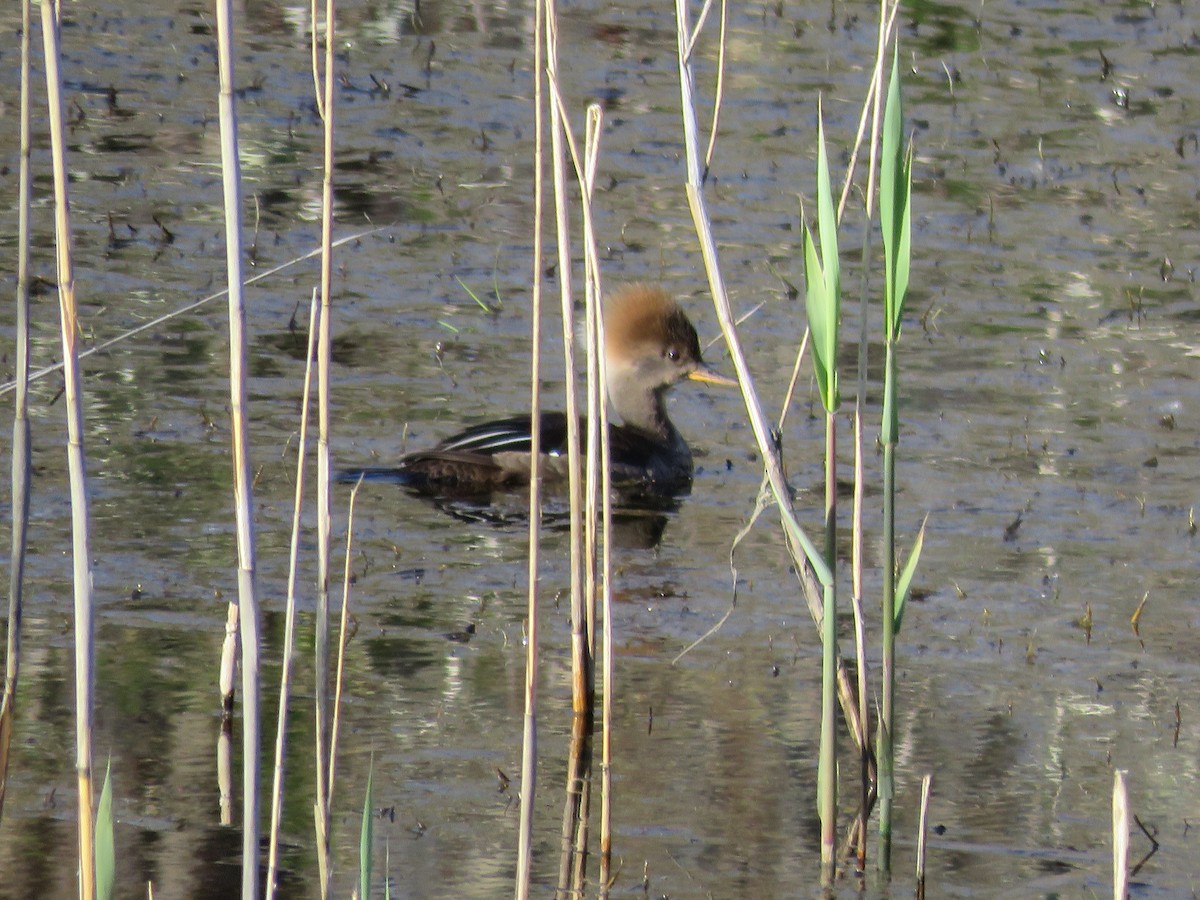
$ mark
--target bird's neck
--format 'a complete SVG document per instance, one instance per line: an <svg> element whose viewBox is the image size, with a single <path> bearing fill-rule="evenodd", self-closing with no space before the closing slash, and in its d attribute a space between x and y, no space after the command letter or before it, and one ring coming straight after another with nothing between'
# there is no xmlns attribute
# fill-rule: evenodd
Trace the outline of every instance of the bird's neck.
<svg viewBox="0 0 1200 900"><path fill-rule="evenodd" d="M683 440L668 416L665 402L666 386L653 390L647 390L632 379L610 371L609 384L609 397L614 410L626 426L642 431L670 447Z"/></svg>

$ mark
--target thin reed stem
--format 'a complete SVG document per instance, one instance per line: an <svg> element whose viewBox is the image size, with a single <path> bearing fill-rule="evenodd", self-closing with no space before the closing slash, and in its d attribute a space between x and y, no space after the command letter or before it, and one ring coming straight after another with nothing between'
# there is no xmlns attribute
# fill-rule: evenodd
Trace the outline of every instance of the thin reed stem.
<svg viewBox="0 0 1200 900"><path fill-rule="evenodd" d="M301 417L297 447L297 461L285 612L285 630L281 669L274 770L271 800L271 820L265 897L269 900L274 896L278 865L278 844L281 821L287 738L287 716L290 697L296 610L296 590L306 457L307 453L311 388L317 321L319 306L317 294L314 290L310 306L306 362L301 404Z"/></svg>
<svg viewBox="0 0 1200 900"><path fill-rule="evenodd" d="M589 448L595 446L597 454L589 453L588 482L593 489L589 496L589 521L595 522L595 490L598 489L601 507L599 538L603 544L598 573L593 573L602 586L601 601L603 616L602 668L604 689L602 700L600 857L600 897L606 896L610 879L612 847L612 700L614 692L611 563L611 467L606 383L607 376L603 314L603 282L600 274L597 241L591 207L603 128L603 113L600 105L592 104L587 108L584 166L581 172L572 140L570 146L581 186L588 327L589 417ZM594 526L589 553L594 559L596 534Z"/></svg>
<svg viewBox="0 0 1200 900"><path fill-rule="evenodd" d="M518 900L528 900L532 863L533 815L537 781L537 689L539 669L539 595L538 588L542 484L540 427L531 428L531 449L527 575L528 581L526 662L517 871L514 897ZM541 0L535 0L534 73L534 206L531 305L531 357L530 382L531 422L539 423L541 415L541 337L544 186L544 133L542 64L545 3Z"/></svg>
<svg viewBox="0 0 1200 900"><path fill-rule="evenodd" d="M897 386L897 346L909 276L911 245L911 143L907 153L903 146L903 116L900 97L898 48L893 53L891 77L885 106L882 69L888 38L888 26L884 24L888 0L881 0L879 48L877 52L874 125L872 135L872 160L880 158L880 218L884 252L884 333L885 355L881 441L883 452L883 572L880 723L878 731L879 869L885 876L890 874L894 791L894 734L895 642L904 597L898 596L895 531L895 472L899 425ZM919 556L919 537L906 571L906 583ZM882 150L874 146L882 140Z"/></svg>
<svg viewBox="0 0 1200 900"><path fill-rule="evenodd" d="M350 635L348 606L350 596L352 545L352 535L348 531L343 575L342 598L339 626L339 636L330 739L330 748L327 777L329 805L333 803L336 771L338 743L340 732L340 718L341 702L344 686L345 655ZM348 508L348 520L352 523L357 495L362 482L361 477L351 492Z"/></svg>
<svg viewBox="0 0 1200 900"><path fill-rule="evenodd" d="M332 774L334 762L330 733L328 652L329 648L329 592L332 506L330 444L330 406L332 246L335 98L334 84L336 0L325 0L325 63L323 81L317 77L316 68L318 34L316 0L312 1L312 36L315 86L323 124L323 169L322 182L320 308L317 355L318 390L317 491L317 604L314 643L315 746L317 781L314 809L321 897L328 897L332 872L330 849L332 784L326 781L326 772Z"/></svg>
<svg viewBox="0 0 1200 900"><path fill-rule="evenodd" d="M714 94L714 104L709 139L705 155L704 172L705 180L711 168L719 126L724 94L724 79L726 62L727 0L721 0L721 8L718 50L717 76ZM697 31L702 27L703 21L697 24Z"/></svg>
<svg viewBox="0 0 1200 900"><path fill-rule="evenodd" d="M865 620L862 603L863 593L863 504L865 488L862 411L864 404L865 379L860 369L859 382L859 394L856 400L854 414L854 489L852 503L852 584L851 597L854 625L859 715L865 727L869 728L868 687L868 662L866 652ZM860 762L859 779L860 796L859 815L855 845L858 871L865 871L866 859L866 829L871 803L871 751L869 740L858 746Z"/></svg>
<svg viewBox="0 0 1200 900"><path fill-rule="evenodd" d="M76 737L80 897L89 900L95 895L92 748L94 671L94 621L86 461L83 439L84 421L81 374L78 362L77 339L80 332L74 286L72 239L64 126L59 19L51 0L42 0L42 27L46 72L55 201L56 258L68 433L67 455L70 480L74 582L74 609Z"/></svg>
<svg viewBox="0 0 1200 900"><path fill-rule="evenodd" d="M862 108L853 147L851 151L842 190L837 209L837 217L840 222L844 212L854 180L854 176L862 142L865 134L867 118L875 108L881 88L882 73L886 55L886 46L894 31L895 18L900 8L899 0L880 0L880 34L872 77ZM874 163L875 157L873 154L868 179L873 179L876 167ZM866 204L869 210L871 203L869 191ZM886 11L890 4L892 10Z"/></svg>
<svg viewBox="0 0 1200 900"><path fill-rule="evenodd" d="M24 575L30 506L31 436L28 412L29 355L29 281L31 177L30 161L31 53L31 0L22 0L19 131L20 151L18 191L18 273L16 299L15 382L17 387L14 408L11 476L12 494L12 529L4 685L0 705L0 817L2 821L12 738L15 725L15 707L20 665Z"/></svg>
<svg viewBox="0 0 1200 900"><path fill-rule="evenodd" d="M242 900L254 900L258 894L259 831L260 672L260 616L257 597L252 478L249 454L247 409L247 344L242 277L242 199L238 145L233 48L233 0L220 0L216 3L218 38L219 109L225 216L227 278L229 287L230 406L233 447L234 496L237 525L239 622L241 653L243 726L243 807Z"/></svg>
<svg viewBox="0 0 1200 900"><path fill-rule="evenodd" d="M549 106L559 284L562 321L568 460L568 485L570 506L572 645L573 708L576 714L590 714L594 687L594 630L587 626L590 617L586 609L584 593L584 533L582 461L575 367L575 341L566 158L563 116L558 104L552 101ZM546 0L546 67L552 93L557 82L558 70L557 0Z"/></svg>
<svg viewBox="0 0 1200 900"><path fill-rule="evenodd" d="M824 585L822 629L822 710L819 746L819 807L821 827L822 884L831 884L836 864L836 830L838 791L836 696L837 663L840 659L837 636L837 603L836 580ZM836 566L836 533L837 515L836 414L831 411L826 414L825 538L826 542L826 562L832 572Z"/></svg>
<svg viewBox="0 0 1200 900"><path fill-rule="evenodd" d="M110 339L94 344L79 352L78 357L81 361L138 335L153 331L168 321L187 315L212 302L227 296L229 289L221 289L123 332ZM320 246L299 256L258 272L244 281L244 286L248 287L279 274L296 265L318 256L323 251ZM349 243L354 243L382 230L381 226L357 232L338 239L332 243L334 249ZM29 381L34 382L62 370L64 364L60 362L34 370L29 376ZM0 386L0 398L16 390L18 384L15 380Z"/></svg>
<svg viewBox="0 0 1200 900"><path fill-rule="evenodd" d="M606 374L604 369L602 316L599 311L603 287L598 264L599 257L590 202L598 157L598 144L602 123L602 111L596 103L588 107L587 114L585 154L582 159L570 128L566 126L567 114L555 75L548 72L551 109L558 112L562 136L580 187L584 242L587 354L588 426L583 545L585 593L589 671L585 711L575 715L589 721L594 713L595 601L597 578L603 581L607 610L611 613L609 534L611 523L610 495L611 487L608 469L608 422L605 395ZM588 789L583 786L578 819L576 867L571 877L576 890L582 888L582 866L587 830L586 816ZM602 793L601 886L607 884L612 838L606 828L612 825L607 793ZM603 569L597 573L597 518L601 520L604 544ZM597 492L603 492L601 515L596 515ZM609 652L606 678L611 679L611 656ZM602 785L610 786L606 770L602 776ZM610 680L605 681L605 698L609 698ZM611 638L609 619L605 617L606 634Z"/></svg>

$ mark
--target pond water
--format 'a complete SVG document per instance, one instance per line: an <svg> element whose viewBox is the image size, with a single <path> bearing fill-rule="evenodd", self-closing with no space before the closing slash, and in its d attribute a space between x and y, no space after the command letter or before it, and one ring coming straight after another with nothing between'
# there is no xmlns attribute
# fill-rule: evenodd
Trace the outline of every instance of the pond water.
<svg viewBox="0 0 1200 900"><path fill-rule="evenodd" d="M913 288L903 337L899 523L905 547L928 514L924 556L898 648L896 877L890 889L867 877L866 895L909 894L921 778L932 772L930 892L949 897L1110 896L1110 793L1114 767L1128 770L1132 808L1161 846L1134 878L1137 897L1190 897L1196 889L1200 647L1194 476L1200 445L1196 286L1200 11L1186 3L993 2L906 5L900 24L907 114L916 138ZM338 235L378 229L337 251L333 455L343 466L385 460L527 401L532 199L531 4L341 3L336 194ZM773 519L765 516L739 551L739 603L722 629L673 665L672 659L725 615L732 598L728 548L751 512L761 472L737 392L687 387L675 392L671 412L698 456L696 483L650 550L631 537L615 553L615 893L661 897L773 897L817 894L816 767L821 651ZM113 767L121 896L228 897L237 889L239 835L217 824L218 661L228 598L236 595L223 305L218 301L94 356L85 363L97 611L96 768ZM373 757L378 873L386 846L393 897L502 897L512 892L521 752L525 529L457 520L389 485L368 485L358 499L352 565L356 578L335 828L337 894L350 894L367 769ZM64 37L78 290L87 341L103 341L221 287L224 273L212 9L196 2L71 4ZM805 321L786 283L801 283L800 201L813 208L816 99L823 97L835 179L842 177L875 43L873 3L785 2L730 6L725 104L708 193L730 294L739 313L761 306L742 331L765 406L778 410ZM607 110L597 208L607 281L660 280L682 299L705 341L719 335L685 203L672 9L619 1L573 3L561 13L565 89L577 129L589 99ZM60 379L52 374L35 386L33 514L17 732L0 842L0 899L73 895L75 854L69 516ZM305 4L248 3L239 9L239 116L255 267L262 272L316 246L321 138L313 107ZM318 278L310 260L249 288L253 448L268 684L277 677L302 361L292 321ZM541 758L534 859L538 896L554 894L570 719L565 537L545 536ZM317 896L310 811L312 542L304 548L300 671L286 805L283 897ZM18 53L10 39L0 88L4 197L0 270L15 284ZM824 437L806 384L782 436L795 484L818 483ZM37 137L34 272L54 281L48 141ZM34 366L60 355L53 290L35 298ZM851 207L843 231L846 294L858 296L862 216ZM11 378L14 312L0 309L3 378ZM711 34L698 54L697 81L709 92L717 55ZM821 518L816 491L801 508L815 532ZM869 513L869 551L877 558L879 513ZM485 314L459 283L500 304ZM20 16L11 3L0 22L15 37ZM844 755L844 819L854 805ZM341 542L348 492L335 495ZM732 372L719 344L708 361ZM1137 634L1129 619L1148 594ZM1133 858L1151 849L1135 832ZM836 890L861 892L851 875Z"/></svg>

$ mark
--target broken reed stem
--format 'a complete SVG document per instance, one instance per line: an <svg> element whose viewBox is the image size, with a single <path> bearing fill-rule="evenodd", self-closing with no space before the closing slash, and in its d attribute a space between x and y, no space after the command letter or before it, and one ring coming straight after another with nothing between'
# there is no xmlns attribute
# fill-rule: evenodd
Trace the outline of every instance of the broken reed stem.
<svg viewBox="0 0 1200 900"><path fill-rule="evenodd" d="M285 631L282 657L275 757L271 802L271 820L265 897L269 900L274 896L278 864L278 842L282 811L282 802L287 740L286 728L291 684L291 671L293 658L296 604L296 589L306 455L308 443L309 418L316 324L319 306L317 293L314 289L310 306L305 372L301 400L301 417L297 447L297 461L285 612Z"/></svg>
<svg viewBox="0 0 1200 900"><path fill-rule="evenodd" d="M254 900L258 892L259 835L260 665L259 611L257 598L253 500L248 440L248 417L246 408L247 344L242 276L242 199L238 145L233 48L233 0L217 0L219 107L225 222L227 277L229 289L230 401L238 559L238 592L241 658L243 721L243 789L242 900Z"/></svg>
<svg viewBox="0 0 1200 900"><path fill-rule="evenodd" d="M31 458L27 392L29 380L29 279L31 179L30 103L31 0L22 0L22 13L19 130L20 152L18 194L18 271L16 301L15 381L16 393L14 408L11 476L12 492L12 530L4 686L0 704L0 821L2 818L12 737L15 721L15 706L20 664L23 602L23 581L29 523Z"/></svg>
<svg viewBox="0 0 1200 900"><path fill-rule="evenodd" d="M1128 893L1128 862L1129 836L1131 831L1126 778L1127 770L1117 769L1114 773L1112 800L1113 875L1113 900L1126 900Z"/></svg>
<svg viewBox="0 0 1200 900"><path fill-rule="evenodd" d="M321 898L329 896L332 868L329 854L332 784L326 782L326 772L332 773L334 764L329 727L329 601L331 532L330 389L331 339L332 239L335 101L334 83L336 0L325 0L325 64L323 81L317 76L317 0L313 0L311 12L315 88L323 122L323 156L321 234L320 314L318 328L317 367L318 379L317 502L317 594L314 643L315 747L317 780L314 810Z"/></svg>
<svg viewBox="0 0 1200 900"><path fill-rule="evenodd" d="M227 617L221 655L219 675L219 688L222 704L222 715L217 754L217 769L219 792L219 820L221 825L230 827L233 823L232 772L232 727L238 647L239 617L239 608L236 602L229 602L227 609Z"/></svg>
<svg viewBox="0 0 1200 900"><path fill-rule="evenodd" d="M537 690L539 659L538 583L541 517L541 446L540 428L531 428L531 455L529 496L527 633L518 851L515 900L528 900L531 872L533 816L537 777ZM539 423L541 410L541 356L540 352L544 187L542 44L544 27L545 7L543 0L535 0L534 62L534 202L531 319L531 357L530 382L531 422Z"/></svg>
<svg viewBox="0 0 1200 900"><path fill-rule="evenodd" d="M55 199L55 241L68 434L67 452L70 481L74 583L74 612L76 731L76 771L77 777L80 897L89 900L95 895L92 748L94 669L94 620L86 463L83 441L84 419L81 378L76 343L80 328L74 288L72 240L64 127L59 22L52 0L43 0L41 11Z"/></svg>
<svg viewBox="0 0 1200 900"><path fill-rule="evenodd" d="M932 778L932 774L927 773L922 780L916 856L916 894L917 900L924 900L925 894L926 872L926 851L928 810Z"/></svg>

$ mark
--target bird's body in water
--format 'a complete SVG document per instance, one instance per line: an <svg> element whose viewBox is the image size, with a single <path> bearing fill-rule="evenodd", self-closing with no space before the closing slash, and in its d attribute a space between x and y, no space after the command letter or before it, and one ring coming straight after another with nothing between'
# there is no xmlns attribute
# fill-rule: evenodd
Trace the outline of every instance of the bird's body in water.
<svg viewBox="0 0 1200 900"><path fill-rule="evenodd" d="M686 379L722 384L737 384L709 370L703 363L697 333L680 306L661 288L634 284L613 294L604 305L606 370L609 400L621 423L609 425L612 482L620 489L667 496L686 492L692 482L693 462L689 446L666 414L665 393L675 384ZM341 482L388 480L432 496L486 496L498 490L522 487L530 481L533 418L528 413L474 426L428 449L406 453L394 466L347 470L338 475ZM539 417L543 480L565 480L567 472L567 416L560 412L546 412Z"/></svg>

